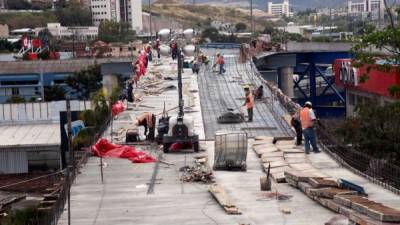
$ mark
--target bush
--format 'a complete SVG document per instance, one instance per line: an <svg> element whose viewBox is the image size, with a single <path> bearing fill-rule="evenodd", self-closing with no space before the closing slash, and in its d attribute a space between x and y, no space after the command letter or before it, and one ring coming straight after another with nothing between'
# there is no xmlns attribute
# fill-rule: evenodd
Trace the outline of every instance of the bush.
<svg viewBox="0 0 400 225"><path fill-rule="evenodd" d="M5 102L10 103L23 103L27 101L22 97L18 95L14 95L12 96Z"/></svg>

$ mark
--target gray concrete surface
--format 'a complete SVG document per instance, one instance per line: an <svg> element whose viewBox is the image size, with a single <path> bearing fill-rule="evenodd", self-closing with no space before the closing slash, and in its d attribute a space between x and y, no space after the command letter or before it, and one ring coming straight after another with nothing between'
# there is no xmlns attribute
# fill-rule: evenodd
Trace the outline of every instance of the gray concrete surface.
<svg viewBox="0 0 400 225"><path fill-rule="evenodd" d="M213 163L214 142L210 141L201 141L201 148L206 151L195 154L190 152L180 153L164 154L164 159L175 164L168 166L161 164L153 194L147 194L148 184L151 178L155 164L133 164L127 160L106 158L104 169L104 184L101 183L100 174L99 159L95 157L90 158L87 164L83 167L72 188L71 195L71 216L73 225L139 225L209 225L213 224L222 225L235 225L239 224L264 225L319 225L323 224L336 214L324 208L306 196L298 190L286 184L273 184L273 191L294 196L288 201L268 200L260 198L260 191L259 178L264 175L261 168L260 160L250 148L252 140L249 140L249 146L246 172L215 171L216 181L224 187L234 202L243 213L242 215L227 215L207 191L207 185L194 183L181 183L179 168L193 163L193 157L197 155L208 155L210 164ZM395 207L399 207L399 197L377 186L339 166L325 153L309 155L308 159L316 167L320 169L325 173L334 177L343 177L365 186L372 199L380 200ZM165 92L157 96L142 96L142 104L154 106L154 109L133 107L133 110L126 111L113 122L114 129L132 126L132 119L139 113L145 111L161 112L164 100L169 108L177 104L177 90ZM191 97L185 95L185 99L192 99L197 112L189 114L195 119L195 126L202 139L205 137L201 110L198 93ZM184 80L189 89L197 89L197 79L191 72L185 71ZM166 75L173 75L175 64L169 64L170 60L164 60L164 65L156 68ZM155 156L159 146L137 146ZM67 225L67 211L65 211L59 221L59 225ZM280 209L289 209L292 214L283 214ZM177 112L169 112L171 116Z"/></svg>

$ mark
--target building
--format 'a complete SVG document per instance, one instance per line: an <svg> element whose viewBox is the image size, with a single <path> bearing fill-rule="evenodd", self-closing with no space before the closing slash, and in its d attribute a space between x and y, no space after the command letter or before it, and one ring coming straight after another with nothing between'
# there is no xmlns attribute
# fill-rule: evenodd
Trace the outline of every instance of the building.
<svg viewBox="0 0 400 225"><path fill-rule="evenodd" d="M75 40L79 41L92 40L96 39L98 36L98 27L94 26L90 26L70 27L65 27L60 25L62 24L58 23L48 23L46 27L53 36L59 39L63 39L68 38L72 39L75 34ZM36 35L45 28L36 28L35 31Z"/></svg>
<svg viewBox="0 0 400 225"><path fill-rule="evenodd" d="M367 66L356 68L351 65L351 59L337 59L334 64L335 80L336 86L340 87L344 87L346 94L346 115L351 116L355 115L354 111L357 105L369 102L370 101L378 102L379 104L383 104L398 101L400 100L400 96L392 96L389 88L400 85L400 75L398 71L394 70L388 72L380 71L375 68L371 69L368 74L368 78L365 82L360 82L360 77L367 72Z"/></svg>
<svg viewBox="0 0 400 225"><path fill-rule="evenodd" d="M268 2L268 13L274 16L285 16L289 17L293 15L293 14L290 10L289 0L284 0L283 3L278 3Z"/></svg>
<svg viewBox="0 0 400 225"><path fill-rule="evenodd" d="M142 31L143 27L142 14L142 4L141 0L91 0L91 7L93 24L97 26L103 21L107 20L111 20L119 22L125 22L130 24L132 29L138 32Z"/></svg>
<svg viewBox="0 0 400 225"><path fill-rule="evenodd" d="M52 102L20 103L18 104L0 104L0 109L3 113L0 116L0 174L5 174L26 173L40 170L44 171L61 169L61 150L62 138L63 126L60 125L60 111L66 111L66 101L54 101ZM84 101L72 100L71 105L71 111L82 111L91 108L91 101Z"/></svg>
<svg viewBox="0 0 400 225"><path fill-rule="evenodd" d="M360 1L355 1L357 2L352 1L348 1L348 13L354 15L366 13L370 13L371 14L376 18L382 19L384 15L385 9L384 3L383 0L364 0Z"/></svg>

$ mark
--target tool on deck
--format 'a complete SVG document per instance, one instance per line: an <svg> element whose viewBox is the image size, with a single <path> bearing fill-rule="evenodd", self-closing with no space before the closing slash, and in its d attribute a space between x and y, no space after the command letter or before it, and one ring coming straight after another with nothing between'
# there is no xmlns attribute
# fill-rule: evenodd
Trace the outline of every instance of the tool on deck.
<svg viewBox="0 0 400 225"><path fill-rule="evenodd" d="M222 124L229 123L241 123L245 121L245 119L243 111L240 107L238 108L234 108L228 107L228 112L224 113L220 116L217 118L217 122Z"/></svg>
<svg viewBox="0 0 400 225"><path fill-rule="evenodd" d="M215 135L215 144L214 163L213 170L241 170L246 171L246 164L248 144L247 139L247 133L242 131L218 131Z"/></svg>

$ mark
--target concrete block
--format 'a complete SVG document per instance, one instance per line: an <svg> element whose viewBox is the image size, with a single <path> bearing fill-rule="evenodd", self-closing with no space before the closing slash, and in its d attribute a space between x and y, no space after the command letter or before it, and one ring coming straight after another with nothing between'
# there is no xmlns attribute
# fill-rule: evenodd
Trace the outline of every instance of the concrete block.
<svg viewBox="0 0 400 225"><path fill-rule="evenodd" d="M308 183L304 182L298 182L298 188L304 193L306 193L308 189L312 188L311 187Z"/></svg>
<svg viewBox="0 0 400 225"><path fill-rule="evenodd" d="M328 200L327 203L327 207L333 211L337 213L339 213L340 209L340 205L336 203L332 200Z"/></svg>
<svg viewBox="0 0 400 225"><path fill-rule="evenodd" d="M286 177L286 180L288 184L296 188L298 188L298 182L292 179L290 179Z"/></svg>
<svg viewBox="0 0 400 225"><path fill-rule="evenodd" d="M274 180L275 180L275 182L279 183L283 183L287 182L286 180L286 176L285 178L284 172L278 172L276 173L272 173L271 175Z"/></svg>
<svg viewBox="0 0 400 225"><path fill-rule="evenodd" d="M351 208L351 200L347 197L351 197L350 196L340 195L335 195L333 200L338 204L339 204L346 207Z"/></svg>
<svg viewBox="0 0 400 225"><path fill-rule="evenodd" d="M379 221L386 222L399 222L400 224L400 211L387 209L385 210L381 210L379 211L374 209L368 208L367 211L367 215L372 218Z"/></svg>
<svg viewBox="0 0 400 225"><path fill-rule="evenodd" d="M309 183L312 187L316 188L331 187L338 187L338 185L336 181L331 179L317 178L311 178L309 179Z"/></svg>
<svg viewBox="0 0 400 225"><path fill-rule="evenodd" d="M340 206L339 209L339 213L349 218L350 216L354 211L350 208L344 206Z"/></svg>

